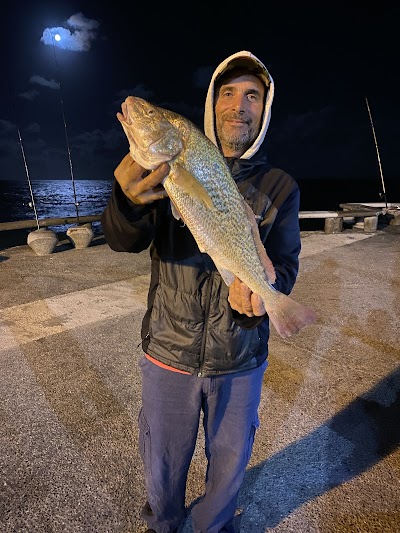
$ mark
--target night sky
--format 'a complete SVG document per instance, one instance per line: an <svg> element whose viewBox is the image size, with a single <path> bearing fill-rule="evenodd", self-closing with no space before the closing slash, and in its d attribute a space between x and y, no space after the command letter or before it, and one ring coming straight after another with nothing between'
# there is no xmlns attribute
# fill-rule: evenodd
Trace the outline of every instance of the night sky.
<svg viewBox="0 0 400 533"><path fill-rule="evenodd" d="M203 109L208 84L214 68L231 53L249 49L266 64L275 82L275 97L268 136L270 162L290 172L297 180L338 178L345 179L381 179L374 139L366 103L367 98L372 115L385 181L396 181L399 177L400 130L398 33L400 9L391 2L373 2L371 7L357 7L351 3L325 2L311 3L299 2L220 4L222 14L216 15L203 3L185 3L183 10L164 2L159 6L150 2L132 3L128 12L117 2L51 2L33 1L7 2L2 8L2 61L0 127L0 179L27 179L18 134L19 130L29 173L32 179L69 179L71 173L68 146L75 179L112 179L114 169L128 150L127 140L115 116L127 94L137 95L184 115L202 127ZM50 36L57 32L64 36L58 45Z"/></svg>

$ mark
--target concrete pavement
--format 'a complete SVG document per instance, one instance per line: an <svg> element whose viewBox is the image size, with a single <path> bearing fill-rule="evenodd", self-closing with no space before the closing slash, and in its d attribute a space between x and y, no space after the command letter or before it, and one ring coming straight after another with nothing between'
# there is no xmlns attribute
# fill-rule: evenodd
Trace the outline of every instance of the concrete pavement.
<svg viewBox="0 0 400 533"><path fill-rule="evenodd" d="M145 307L149 274L148 252L136 255L113 252L99 235L87 249L77 250L64 240L50 256L38 256L26 245L0 251L0 532L5 533L140 533L146 529L139 515L144 493L138 447L136 420L140 405L140 323ZM260 409L261 424L239 501L236 526L239 533L398 533L400 529L400 228L389 226L370 235L355 229L330 235L319 232L303 232L300 275L292 296L316 309L319 322L286 341L272 333L270 355ZM202 493L205 467L201 432L189 476L187 496L188 509ZM190 515L183 533L192 533Z"/></svg>

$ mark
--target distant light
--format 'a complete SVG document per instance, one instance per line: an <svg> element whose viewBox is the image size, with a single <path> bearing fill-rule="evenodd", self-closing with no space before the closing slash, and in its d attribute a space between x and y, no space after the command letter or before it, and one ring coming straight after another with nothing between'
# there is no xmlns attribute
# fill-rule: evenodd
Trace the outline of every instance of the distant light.
<svg viewBox="0 0 400 533"><path fill-rule="evenodd" d="M61 40L61 36L59 34L55 34L54 38L56 41L60 41Z"/></svg>

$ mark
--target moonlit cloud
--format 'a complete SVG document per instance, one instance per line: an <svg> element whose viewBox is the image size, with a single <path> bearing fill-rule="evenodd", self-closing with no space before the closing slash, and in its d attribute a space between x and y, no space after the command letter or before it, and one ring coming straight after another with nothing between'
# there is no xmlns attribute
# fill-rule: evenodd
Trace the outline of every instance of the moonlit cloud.
<svg viewBox="0 0 400 533"><path fill-rule="evenodd" d="M80 12L71 16L64 24L72 29L61 26L53 27L44 29L42 36L40 40L46 45L54 46L66 50L78 52L86 52L90 50L92 43L97 37L97 30L100 24L97 20L87 18ZM56 40L55 35L60 35L60 40Z"/></svg>
<svg viewBox="0 0 400 533"><path fill-rule="evenodd" d="M20 98L30 101L34 101L40 94L36 89L33 89L33 90L21 92L17 95Z"/></svg>
<svg viewBox="0 0 400 533"><path fill-rule="evenodd" d="M44 86L53 90L59 90L60 86L58 82L52 79L49 80L39 75L34 75L30 77L29 82L29 83L34 84L41 85L39 86Z"/></svg>

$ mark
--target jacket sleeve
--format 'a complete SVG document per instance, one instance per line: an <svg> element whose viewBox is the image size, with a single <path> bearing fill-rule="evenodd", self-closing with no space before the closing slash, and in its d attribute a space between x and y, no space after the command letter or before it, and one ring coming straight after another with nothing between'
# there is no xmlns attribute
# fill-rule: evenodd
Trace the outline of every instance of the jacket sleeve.
<svg viewBox="0 0 400 533"><path fill-rule="evenodd" d="M118 182L115 179L109 200L101 216L101 223L103 232L107 242L114 251L133 252L137 253L143 251L149 246L153 239L155 234L155 225L156 211L153 205L137 205L132 202L124 195Z"/></svg>
<svg viewBox="0 0 400 533"><path fill-rule="evenodd" d="M299 256L301 248L301 241L299 219L300 191L297 184L293 179L293 186L291 191L276 212L276 216L272 223L260 224L260 236L268 255L274 266L276 274L276 280L273 286L279 291L285 294L290 294L293 288L297 278L299 267ZM251 317L232 311L235 322L245 329L252 329L261 323L265 317ZM279 205L279 196L276 203Z"/></svg>
<svg viewBox="0 0 400 533"><path fill-rule="evenodd" d="M294 187L289 195L278 211L277 216L268 233L264 241L261 229L261 237L264 243L267 253L275 268L276 276L276 280L274 286L277 290L287 295L291 293L296 281L299 269L299 256L301 249L301 242L299 218L300 192L297 183L294 182Z"/></svg>

